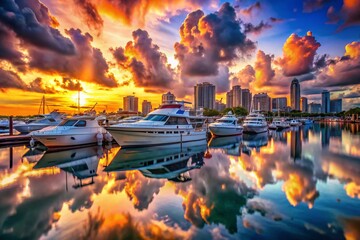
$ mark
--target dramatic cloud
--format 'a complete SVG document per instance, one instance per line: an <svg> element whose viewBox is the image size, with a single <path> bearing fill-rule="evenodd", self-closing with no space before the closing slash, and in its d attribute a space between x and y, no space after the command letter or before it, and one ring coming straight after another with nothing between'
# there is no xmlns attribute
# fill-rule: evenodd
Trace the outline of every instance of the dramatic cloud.
<svg viewBox="0 0 360 240"><path fill-rule="evenodd" d="M251 33L257 35L261 34L261 33L267 29L273 28L272 27L269 23L262 21L257 25L254 25L250 23L245 23L244 26L245 28L244 33Z"/></svg>
<svg viewBox="0 0 360 240"><path fill-rule="evenodd" d="M264 52L260 50L257 52L256 61L254 66L255 72L255 77L256 85L259 87L265 86L269 84L272 79L275 75L275 71L272 69L271 64L272 58L271 56L264 53Z"/></svg>
<svg viewBox="0 0 360 240"><path fill-rule="evenodd" d="M309 13L318 10L322 8L327 4L331 2L331 0L305 0L303 3L303 11L307 13Z"/></svg>
<svg viewBox="0 0 360 240"><path fill-rule="evenodd" d="M27 87L25 83L22 80L15 72L9 71L4 70L0 68L0 90L2 91L6 91L4 90L10 88L17 89L21 89L25 90Z"/></svg>
<svg viewBox="0 0 360 240"><path fill-rule="evenodd" d="M336 24L340 19L339 15L336 12L334 7L332 6L330 6L327 11L327 15L328 21L327 23L332 24Z"/></svg>
<svg viewBox="0 0 360 240"><path fill-rule="evenodd" d="M109 87L115 87L118 85L113 75L108 72L109 68L108 64L102 54L100 49L92 47L91 45L93 38L89 33L82 34L81 30L77 29L66 30L66 32L71 38L75 46L76 52L73 56L60 56L56 53L35 48L29 48L30 63L30 67L36 68L48 74L58 74L66 77L70 77L97 84Z"/></svg>
<svg viewBox="0 0 360 240"><path fill-rule="evenodd" d="M98 11L95 4L89 0L74 0L75 5L77 6L81 14L89 28L94 29L96 30L98 35L100 34L103 26L103 20Z"/></svg>
<svg viewBox="0 0 360 240"><path fill-rule="evenodd" d="M165 54L159 51L159 47L155 44L153 44L151 39L146 31L139 29L133 32L133 41L128 42L125 48L120 47L112 50L114 56L118 64L132 73L133 79L136 86L145 88L145 91L152 92L162 92L174 84L175 72L167 62L167 58Z"/></svg>
<svg viewBox="0 0 360 240"><path fill-rule="evenodd" d="M314 58L317 50L321 45L316 41L311 32L308 32L306 36L301 37L296 34L291 34L284 44L283 49L283 57L278 59L276 63L282 67L285 76L294 76L303 74L308 73L312 70Z"/></svg>
<svg viewBox="0 0 360 240"><path fill-rule="evenodd" d="M35 15L37 20L41 23L47 25L49 25L55 28L55 27L59 26L59 24L56 18L50 14L49 10L48 9L44 4L37 0L15 0L16 4L18 5L20 9L29 8L33 11Z"/></svg>
<svg viewBox="0 0 360 240"><path fill-rule="evenodd" d="M255 10L260 10L261 8L261 6L260 2L257 2L247 8L241 10L241 12L242 14L251 16Z"/></svg>
<svg viewBox="0 0 360 240"><path fill-rule="evenodd" d="M246 65L245 67L236 74L233 80L233 85L241 85L242 88L249 88L250 83L252 83L255 79L255 72L254 68L250 65Z"/></svg>
<svg viewBox="0 0 360 240"><path fill-rule="evenodd" d="M27 7L22 8L13 0L9 0L5 1L0 1L0 22L15 32L18 37L28 43L39 48L47 49L62 54L67 55L71 55L75 53L75 49L73 44L70 39L66 38L61 35L60 31L48 25L45 19L44 15L44 10L38 11L39 18L43 20L46 24L43 23L39 22L34 12L31 8ZM22 4L25 6L31 6L36 4ZM25 1L20 1L21 3L25 3ZM50 19L52 18L48 16Z"/></svg>
<svg viewBox="0 0 360 240"><path fill-rule="evenodd" d="M180 28L181 41L176 43L174 47L176 53L175 57L179 60L179 69L181 78L190 82L193 77L217 76L220 72L218 67L223 66L227 67L240 57L248 56L255 48L255 44L247 38L245 33L241 29L240 23L237 19L234 8L228 3L224 3L218 12L213 13L206 15L200 10L190 13L186 18ZM212 82L219 86L221 83ZM227 78L223 81L229 81Z"/></svg>
<svg viewBox="0 0 360 240"><path fill-rule="evenodd" d="M31 82L29 84L28 90L34 92L42 93L47 94L54 94L58 92L53 87L45 86L45 84L42 79L42 78L37 77L39 78L37 78Z"/></svg>
<svg viewBox="0 0 360 240"><path fill-rule="evenodd" d="M340 13L344 21L343 25L339 28L343 28L348 27L352 25L355 25L360 24L360 0L344 0L344 1L341 11L340 9Z"/></svg>
<svg viewBox="0 0 360 240"><path fill-rule="evenodd" d="M64 89L72 91L82 91L83 89L82 85L81 85L80 81L76 81L70 78L66 78L64 77L61 82L55 79L54 81L56 85Z"/></svg>
<svg viewBox="0 0 360 240"><path fill-rule="evenodd" d="M13 65L18 67L18 69L24 71L25 63L23 59L24 55L18 49L19 42L16 38L15 33L10 30L2 24L0 24L0 59L6 60L13 64Z"/></svg>

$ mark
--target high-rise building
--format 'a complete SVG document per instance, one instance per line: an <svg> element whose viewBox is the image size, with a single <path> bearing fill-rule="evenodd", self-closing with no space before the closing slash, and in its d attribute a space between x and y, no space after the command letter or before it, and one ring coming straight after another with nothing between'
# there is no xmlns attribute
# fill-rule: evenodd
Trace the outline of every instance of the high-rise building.
<svg viewBox="0 0 360 240"><path fill-rule="evenodd" d="M295 78L296 79L292 80L290 88L290 96L291 108L294 110L300 110L300 86L299 81Z"/></svg>
<svg viewBox="0 0 360 240"><path fill-rule="evenodd" d="M342 112L342 99L333 99L335 100L330 100L330 112L333 113L337 113Z"/></svg>
<svg viewBox="0 0 360 240"><path fill-rule="evenodd" d="M237 85L234 85L231 90L226 94L227 97L226 106L231 108L232 107L241 107L242 105L242 93L241 86Z"/></svg>
<svg viewBox="0 0 360 240"><path fill-rule="evenodd" d="M232 103L233 105L233 93L231 89L230 91L226 93L226 106L227 108L231 108L233 107Z"/></svg>
<svg viewBox="0 0 360 240"><path fill-rule="evenodd" d="M272 111L285 111L287 106L287 98L285 97L281 97L279 98L272 98Z"/></svg>
<svg viewBox="0 0 360 240"><path fill-rule="evenodd" d="M321 104L312 102L313 103L308 104L308 112L311 113L321 113Z"/></svg>
<svg viewBox="0 0 360 240"><path fill-rule="evenodd" d="M215 103L215 110L220 111L218 112L222 112L226 107L226 104L222 103L220 99L220 101L218 100L216 100Z"/></svg>
<svg viewBox="0 0 360 240"><path fill-rule="evenodd" d="M170 92L168 92L162 95L162 104L167 103L174 101L175 101L176 97L175 99L175 95Z"/></svg>
<svg viewBox="0 0 360 240"><path fill-rule="evenodd" d="M320 112L325 113L330 113L330 92L326 90L325 89L322 93L322 111Z"/></svg>
<svg viewBox="0 0 360 240"><path fill-rule="evenodd" d="M259 94L255 94L253 98L254 105L253 108L254 110L265 111L271 111L271 98L266 94L268 93L257 93Z"/></svg>
<svg viewBox="0 0 360 240"><path fill-rule="evenodd" d="M124 111L138 112L138 98L134 96L127 96L123 98L123 105Z"/></svg>
<svg viewBox="0 0 360 240"><path fill-rule="evenodd" d="M305 97L301 97L300 102L300 107L301 111L305 113L308 112L308 99Z"/></svg>
<svg viewBox="0 0 360 240"><path fill-rule="evenodd" d="M197 110L201 108L215 109L215 85L209 83L207 82L203 82L205 83L201 83L194 86L194 102L195 102L194 106L195 110Z"/></svg>
<svg viewBox="0 0 360 240"><path fill-rule="evenodd" d="M251 109L252 96L251 91L250 93L249 89L242 89L241 98L242 96L242 105L241 103L242 107L244 107L249 113Z"/></svg>
<svg viewBox="0 0 360 240"><path fill-rule="evenodd" d="M143 115L147 115L148 113L152 111L152 106L151 102L150 102L146 100L145 99L142 103L142 113Z"/></svg>

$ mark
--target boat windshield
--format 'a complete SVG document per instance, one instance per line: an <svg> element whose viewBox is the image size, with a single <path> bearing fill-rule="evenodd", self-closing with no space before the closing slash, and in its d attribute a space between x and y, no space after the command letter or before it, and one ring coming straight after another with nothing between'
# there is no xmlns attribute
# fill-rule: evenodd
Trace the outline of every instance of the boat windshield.
<svg viewBox="0 0 360 240"><path fill-rule="evenodd" d="M234 121L232 120L224 120L218 119L217 122L222 123L234 123Z"/></svg>
<svg viewBox="0 0 360 240"><path fill-rule="evenodd" d="M165 115L155 114L151 114L147 116L143 119L145 120L152 121L158 121L165 122L168 118L169 117Z"/></svg>
<svg viewBox="0 0 360 240"><path fill-rule="evenodd" d="M65 120L58 125L60 126L72 126L78 121L76 120Z"/></svg>

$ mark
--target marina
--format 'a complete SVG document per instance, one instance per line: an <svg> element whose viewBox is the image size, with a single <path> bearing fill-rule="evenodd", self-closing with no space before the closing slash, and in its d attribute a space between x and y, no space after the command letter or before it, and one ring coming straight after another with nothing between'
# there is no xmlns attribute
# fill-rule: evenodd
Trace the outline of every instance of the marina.
<svg viewBox="0 0 360 240"><path fill-rule="evenodd" d="M64 150L30 148L27 144L0 148L0 190L2 197L1 206L0 239L25 238L62 239L83 237L89 225L100 223L100 228L95 232L105 238L116 228L121 233L124 226L120 222L108 223L113 219L130 219L138 227L130 226L135 233L141 234L140 229L155 227L172 233L175 238L210 238L215 230L219 236L231 239L268 239L278 236L294 239L302 238L313 239L320 237L331 239L342 239L351 231L356 231L360 210L356 207L359 203L359 172L360 154L356 147L360 142L360 126L356 124L316 123L310 125L298 126L278 131L213 138L206 140L185 143L123 149L117 144L95 145ZM38 227L22 231L22 227L30 218ZM84 225L86 229L78 228L78 224Z"/></svg>

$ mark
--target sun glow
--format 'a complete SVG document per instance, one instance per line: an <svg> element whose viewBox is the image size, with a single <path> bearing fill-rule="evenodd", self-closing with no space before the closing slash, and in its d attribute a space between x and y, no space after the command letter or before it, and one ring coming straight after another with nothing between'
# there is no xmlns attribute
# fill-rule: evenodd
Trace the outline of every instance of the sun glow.
<svg viewBox="0 0 360 240"><path fill-rule="evenodd" d="M83 92L78 92L74 93L71 97L71 100L72 106L76 106L77 108L78 104L78 100L80 97L80 107L82 107L86 106L87 102L87 98L88 98L87 94Z"/></svg>

